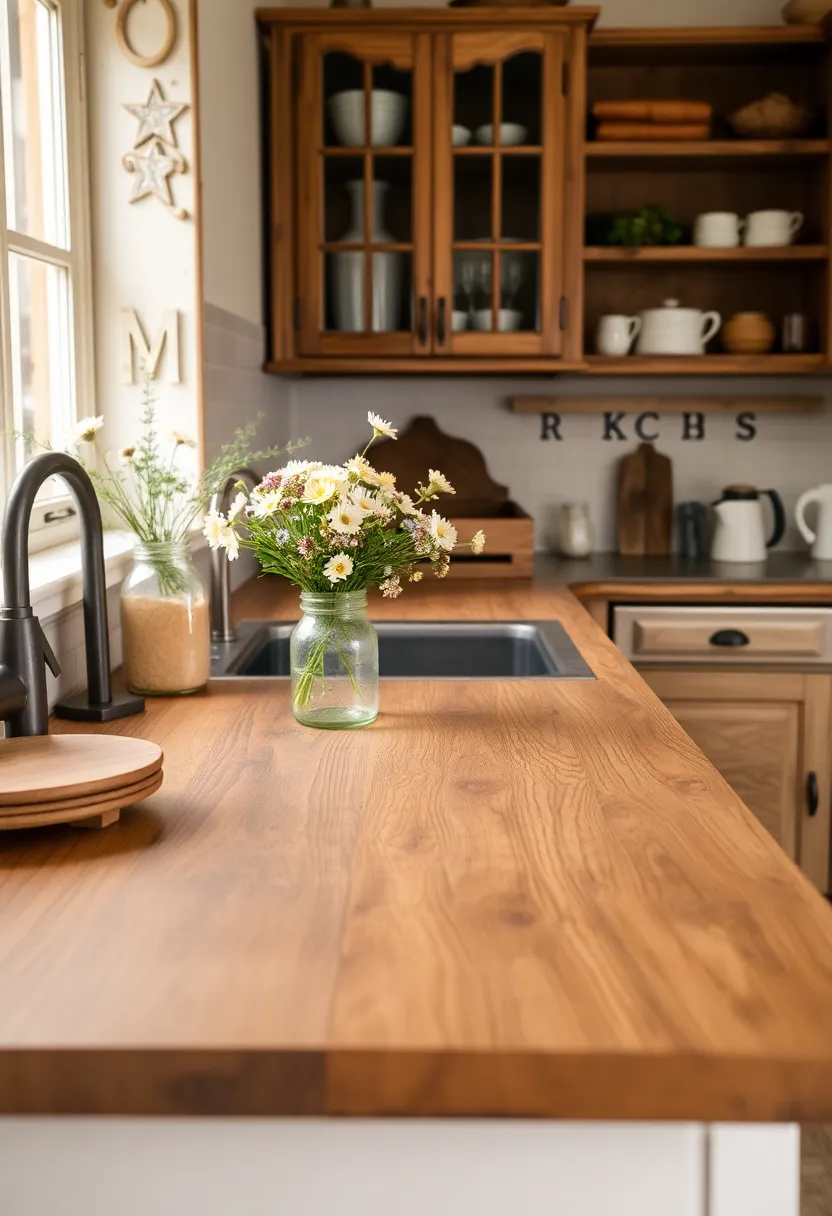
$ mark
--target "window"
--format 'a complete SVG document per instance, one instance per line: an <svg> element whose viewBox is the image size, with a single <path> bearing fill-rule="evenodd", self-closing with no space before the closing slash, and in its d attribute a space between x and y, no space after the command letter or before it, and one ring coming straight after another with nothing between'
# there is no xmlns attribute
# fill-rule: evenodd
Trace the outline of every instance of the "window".
<svg viewBox="0 0 832 1216"><path fill-rule="evenodd" d="M5 433L0 450L0 490L4 500L16 471L39 449L31 442L7 432L33 433L39 440L61 448L75 418L94 413L86 123L83 99L82 0L0 0L0 314L1 430ZM64 483L54 480L45 486L32 521L34 547L64 540L74 532Z"/></svg>

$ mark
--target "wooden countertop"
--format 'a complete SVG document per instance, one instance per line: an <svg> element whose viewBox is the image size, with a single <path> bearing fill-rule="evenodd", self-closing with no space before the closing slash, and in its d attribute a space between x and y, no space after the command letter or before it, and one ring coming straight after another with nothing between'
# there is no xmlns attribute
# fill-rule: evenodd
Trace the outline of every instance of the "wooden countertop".
<svg viewBox="0 0 832 1216"><path fill-rule="evenodd" d="M774 843L571 595L559 588L466 583L436 586L426 580L395 603L377 602L379 617L559 618L599 677L587 682L384 682L379 720L364 732L315 732L294 724L285 682L215 684L203 697L149 702L148 714L103 729L151 738L165 748L165 786L104 833L58 828L0 837L0 1113L521 1115L577 1118L832 1119L832 911ZM238 601L243 616L282 615L276 585L263 580L245 589Z"/></svg>

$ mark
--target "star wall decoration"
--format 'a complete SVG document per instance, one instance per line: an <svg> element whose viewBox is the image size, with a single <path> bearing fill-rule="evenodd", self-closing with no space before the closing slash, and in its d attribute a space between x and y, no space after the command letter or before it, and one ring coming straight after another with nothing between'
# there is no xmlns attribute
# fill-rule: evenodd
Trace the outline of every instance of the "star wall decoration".
<svg viewBox="0 0 832 1216"><path fill-rule="evenodd" d="M154 79L146 103L125 103L124 108L139 121L139 126L133 144L133 149L138 148L153 137L175 147L177 143L172 123L189 107L186 103L166 101L158 81Z"/></svg>
<svg viewBox="0 0 832 1216"><path fill-rule="evenodd" d="M159 138L153 137L148 145L140 151L135 151L125 154L122 162L126 171L138 174L129 202L134 203L146 197L155 197L178 219L188 218L188 212L184 209L176 206L172 197L170 179L173 174L185 172L186 166L185 159L176 151L167 151Z"/></svg>

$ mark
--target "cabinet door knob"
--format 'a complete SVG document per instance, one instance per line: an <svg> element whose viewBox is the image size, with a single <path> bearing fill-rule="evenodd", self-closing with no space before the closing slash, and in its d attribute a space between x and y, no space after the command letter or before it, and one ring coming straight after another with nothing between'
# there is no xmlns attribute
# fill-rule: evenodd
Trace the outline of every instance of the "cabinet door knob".
<svg viewBox="0 0 832 1216"><path fill-rule="evenodd" d="M810 771L807 777L806 787L807 807L809 816L812 817L816 815L819 808L819 791L817 775L814 771Z"/></svg>
<svg viewBox="0 0 832 1216"><path fill-rule="evenodd" d="M437 340L439 345L444 345L446 340L446 319L447 301L445 297L440 297L438 301L437 322Z"/></svg>
<svg viewBox="0 0 832 1216"><path fill-rule="evenodd" d="M709 639L709 644L722 647L740 647L749 645L750 641L749 636L740 630L734 629L723 629L715 632Z"/></svg>

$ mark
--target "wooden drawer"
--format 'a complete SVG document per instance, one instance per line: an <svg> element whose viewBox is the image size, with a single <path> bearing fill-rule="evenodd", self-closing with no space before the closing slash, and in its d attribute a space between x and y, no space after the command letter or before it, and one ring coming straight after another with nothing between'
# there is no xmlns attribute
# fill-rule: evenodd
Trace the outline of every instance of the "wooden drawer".
<svg viewBox="0 0 832 1216"><path fill-rule="evenodd" d="M750 663L820 665L832 662L832 608L761 608L616 606L613 613L613 638L626 657L638 663L664 662L719 663L738 665Z"/></svg>

